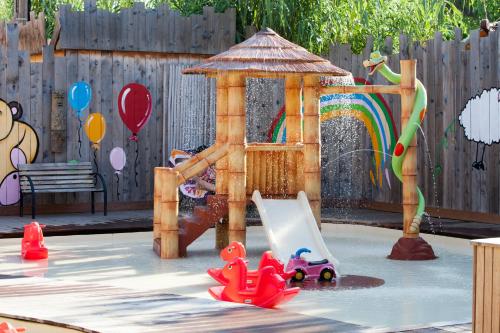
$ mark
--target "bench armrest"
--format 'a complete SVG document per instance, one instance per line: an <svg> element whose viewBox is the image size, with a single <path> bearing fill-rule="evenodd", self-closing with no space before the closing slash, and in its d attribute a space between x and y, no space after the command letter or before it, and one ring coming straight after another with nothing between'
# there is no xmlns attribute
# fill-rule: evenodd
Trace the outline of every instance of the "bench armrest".
<svg viewBox="0 0 500 333"><path fill-rule="evenodd" d="M26 175L22 175L22 177L20 174L19 179L19 183L21 183L21 178L25 177L28 181L30 186L31 192L32 193L34 193L34 185L32 180L30 176ZM21 185L20 187L20 192L22 192Z"/></svg>
<svg viewBox="0 0 500 333"><path fill-rule="evenodd" d="M104 180L104 177L99 173L92 173L92 174L96 179L96 183L98 178L99 179L102 185L104 193L105 192L107 192L107 189L106 184Z"/></svg>

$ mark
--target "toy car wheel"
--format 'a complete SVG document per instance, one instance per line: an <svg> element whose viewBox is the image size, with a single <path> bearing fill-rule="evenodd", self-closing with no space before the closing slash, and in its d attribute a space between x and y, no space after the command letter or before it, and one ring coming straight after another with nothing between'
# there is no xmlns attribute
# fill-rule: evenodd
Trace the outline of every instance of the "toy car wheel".
<svg viewBox="0 0 500 333"><path fill-rule="evenodd" d="M300 269L296 269L296 273L295 274L292 278L292 281L296 282L300 282L304 280L306 276L306 275L304 271Z"/></svg>
<svg viewBox="0 0 500 333"><path fill-rule="evenodd" d="M325 281L331 281L334 277L335 279L335 273L332 269L328 268L326 268L322 270L320 274L320 280Z"/></svg>

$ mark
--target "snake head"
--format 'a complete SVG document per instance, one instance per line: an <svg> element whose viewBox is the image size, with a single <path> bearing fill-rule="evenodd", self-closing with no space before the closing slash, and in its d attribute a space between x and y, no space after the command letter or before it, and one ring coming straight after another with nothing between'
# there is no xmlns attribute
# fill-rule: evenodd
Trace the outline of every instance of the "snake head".
<svg viewBox="0 0 500 333"><path fill-rule="evenodd" d="M368 60L363 61L363 66L370 69L369 75L371 75L381 67L387 61L387 57L386 56L382 56L380 52L379 51L375 51L370 54L370 59Z"/></svg>

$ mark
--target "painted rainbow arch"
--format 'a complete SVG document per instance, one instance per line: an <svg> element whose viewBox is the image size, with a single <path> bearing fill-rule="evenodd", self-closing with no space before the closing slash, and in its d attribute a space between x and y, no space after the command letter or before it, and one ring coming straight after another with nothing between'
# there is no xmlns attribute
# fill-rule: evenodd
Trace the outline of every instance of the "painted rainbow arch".
<svg viewBox="0 0 500 333"><path fill-rule="evenodd" d="M384 98L379 94L333 94L320 96L320 105L321 121L325 121L341 117L352 117L357 119L364 124L370 136L373 150L374 150L375 174L370 169L370 176L371 180L374 185L378 182L378 186L382 187L383 174L385 174L388 185L390 186L388 171L385 166L388 160L388 156L392 155L393 150L398 138L397 131L391 110ZM285 108L283 107L273 121L268 134L270 142L286 142L286 131ZM355 85L369 85L370 83L362 78L355 78ZM381 172L384 168L385 172Z"/></svg>

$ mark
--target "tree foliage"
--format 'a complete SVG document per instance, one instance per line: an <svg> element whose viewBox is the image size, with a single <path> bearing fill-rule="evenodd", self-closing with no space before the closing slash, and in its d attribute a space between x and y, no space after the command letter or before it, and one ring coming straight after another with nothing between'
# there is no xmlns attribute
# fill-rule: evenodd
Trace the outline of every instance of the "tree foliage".
<svg viewBox="0 0 500 333"><path fill-rule="evenodd" d="M487 17L492 21L500 20L500 1L481 0L311 0L144 0L146 7L153 8L165 2L173 9L180 11L182 15L201 14L204 6L213 6L218 13L230 8L235 8L237 15L237 41L244 40L246 26L252 26L257 28L270 27L286 38L318 54L327 53L330 43L350 43L355 51L360 51L364 46L367 35L374 36L375 47L382 46L386 37L391 37L397 48L399 33L405 33L415 40L424 41L432 38L436 31L440 31L445 39L453 38L455 26L461 28L466 36L469 30L478 27L480 19ZM31 0L32 10L45 13L47 20L47 30L50 35L54 26L55 12L61 4L71 4L74 9L83 10L83 0ZM115 12L123 8L132 6L134 0L97 0L97 7ZM1 0L0 18L8 18L12 12L12 0Z"/></svg>

